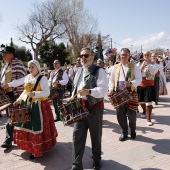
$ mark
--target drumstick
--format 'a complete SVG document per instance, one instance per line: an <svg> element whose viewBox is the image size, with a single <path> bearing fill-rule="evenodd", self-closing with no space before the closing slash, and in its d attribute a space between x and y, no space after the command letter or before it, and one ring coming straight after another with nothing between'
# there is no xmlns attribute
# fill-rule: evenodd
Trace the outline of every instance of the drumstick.
<svg viewBox="0 0 170 170"><path fill-rule="evenodd" d="M63 100L61 99L63 101L68 102L75 99L78 94L77 92L75 95L67 100L68 99L65 100L64 98ZM84 87L83 85L82 89L85 88L86 84L84 84Z"/></svg>
<svg viewBox="0 0 170 170"><path fill-rule="evenodd" d="M73 97L71 97L70 101L72 99L73 100L78 94L77 92ZM83 85L82 89L86 87L85 86L88 84L84 84L84 87Z"/></svg>
<svg viewBox="0 0 170 170"><path fill-rule="evenodd" d="M121 84L116 87L119 87L124 86L126 84ZM110 95L112 94L108 94L108 96ZM113 88L113 90L114 90L114 89Z"/></svg>

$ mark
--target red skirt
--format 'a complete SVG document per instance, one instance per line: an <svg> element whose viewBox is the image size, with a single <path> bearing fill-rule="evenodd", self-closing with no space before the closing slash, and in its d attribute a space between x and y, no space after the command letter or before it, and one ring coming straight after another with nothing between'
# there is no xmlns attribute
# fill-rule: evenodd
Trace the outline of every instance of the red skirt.
<svg viewBox="0 0 170 170"><path fill-rule="evenodd" d="M24 126L16 127L14 130L14 143L17 144L20 149L28 151L36 157L42 156L44 152L50 151L52 148L56 143L56 138L58 135L54 122L53 114L49 103L46 99L45 101L41 101L39 105L37 102L37 107L41 107L37 110L40 110L41 113L33 113L36 114L41 114L41 120L42 126L40 130L38 131L29 130L31 129L29 127L27 130L27 127L25 123Z"/></svg>

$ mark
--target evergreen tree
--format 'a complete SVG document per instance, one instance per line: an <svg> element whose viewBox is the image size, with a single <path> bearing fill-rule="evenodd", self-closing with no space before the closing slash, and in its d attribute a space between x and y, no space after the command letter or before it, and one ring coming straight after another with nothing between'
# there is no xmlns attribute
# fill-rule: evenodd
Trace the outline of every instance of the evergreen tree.
<svg viewBox="0 0 170 170"><path fill-rule="evenodd" d="M98 35L97 41L97 45L95 49L96 55L95 56L95 60L100 59L104 60L103 59L103 52L102 54L103 50L102 39L100 32Z"/></svg>
<svg viewBox="0 0 170 170"><path fill-rule="evenodd" d="M57 46L53 40L52 41L50 40L51 41L46 41L42 46L39 51L40 57L44 63L46 63L49 68L50 66L50 69L53 69L53 61L57 59L60 60L62 66L63 64L64 66L64 63L68 55L67 51L66 53L66 48L64 44L65 43L61 43Z"/></svg>

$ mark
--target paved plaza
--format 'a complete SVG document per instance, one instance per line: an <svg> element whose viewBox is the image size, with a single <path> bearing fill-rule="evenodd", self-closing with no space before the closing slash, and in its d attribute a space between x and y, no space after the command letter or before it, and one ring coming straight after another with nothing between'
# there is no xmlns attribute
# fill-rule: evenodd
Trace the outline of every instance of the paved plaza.
<svg viewBox="0 0 170 170"><path fill-rule="evenodd" d="M120 135L120 128L117 122L116 113L109 101L105 98L105 105L103 125L102 152L102 166L101 170L170 170L170 81L167 85L168 91L168 96L160 96L159 105L153 105L154 107L152 116L153 126L148 127L145 118L140 118L141 108L139 106L139 112L137 116L137 137L134 141L129 137L127 141L121 142L118 140ZM30 154L24 151L19 149L16 145L13 145L12 148L4 150L3 148L0 148L0 170L67 170L71 169L72 159L72 136L73 126L64 126L62 122L56 122L56 127L58 131L57 143L53 149L49 152L45 153L43 157L37 158L34 160L29 159ZM92 169L91 147L91 143L89 134L88 134L85 151L84 155L83 162L84 169ZM0 144L4 141L5 135L5 131L4 127L7 119L4 111L3 113L3 118L0 118Z"/></svg>

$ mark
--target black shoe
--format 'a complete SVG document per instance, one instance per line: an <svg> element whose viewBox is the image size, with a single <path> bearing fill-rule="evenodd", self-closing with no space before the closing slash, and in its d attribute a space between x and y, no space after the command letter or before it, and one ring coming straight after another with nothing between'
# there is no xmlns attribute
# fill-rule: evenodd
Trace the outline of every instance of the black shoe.
<svg viewBox="0 0 170 170"><path fill-rule="evenodd" d="M5 142L1 145L1 148L8 148L12 147L12 142L9 143Z"/></svg>
<svg viewBox="0 0 170 170"><path fill-rule="evenodd" d="M96 170L100 170L101 166L101 162L99 161L93 161L93 169Z"/></svg>
<svg viewBox="0 0 170 170"><path fill-rule="evenodd" d="M158 105L158 102L155 102L155 105Z"/></svg>
<svg viewBox="0 0 170 170"><path fill-rule="evenodd" d="M119 141L124 141L129 137L126 135L122 134L119 139Z"/></svg>
<svg viewBox="0 0 170 170"><path fill-rule="evenodd" d="M131 138L134 139L136 138L136 132L132 132L134 133L131 133Z"/></svg>
<svg viewBox="0 0 170 170"><path fill-rule="evenodd" d="M31 154L30 159L35 159L36 157L35 156Z"/></svg>

